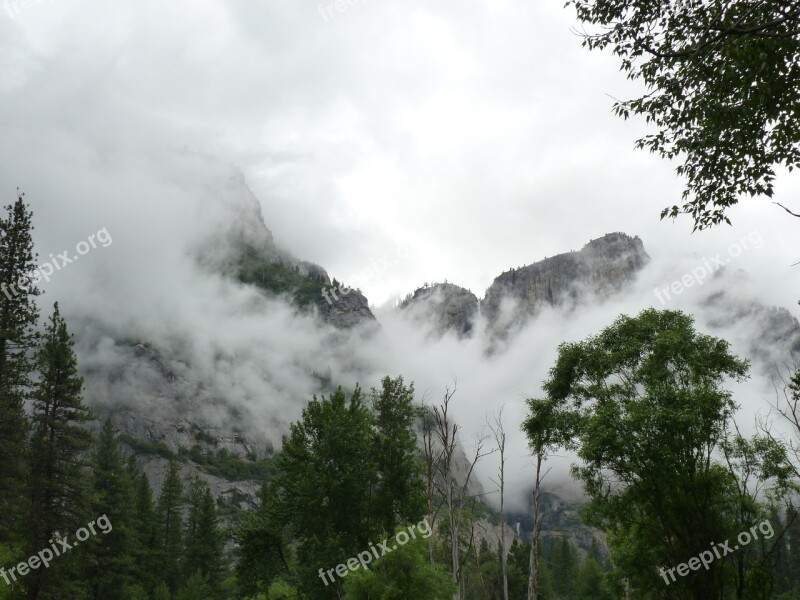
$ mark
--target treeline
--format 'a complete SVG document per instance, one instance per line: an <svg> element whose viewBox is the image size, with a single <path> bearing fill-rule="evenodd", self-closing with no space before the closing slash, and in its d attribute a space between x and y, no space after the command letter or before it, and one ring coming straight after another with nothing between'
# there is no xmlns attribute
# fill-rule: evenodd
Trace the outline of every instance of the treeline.
<svg viewBox="0 0 800 600"><path fill-rule="evenodd" d="M147 479L108 421L92 436L94 417L84 403L73 343L57 304L44 324L39 319L30 212L21 196L0 223L0 599L90 600L396 600L652 600L800 600L800 518L796 507L800 486L800 372L787 376L772 407L789 437L776 433L774 422L762 419L754 436L741 435L735 418L738 407L728 386L747 377L749 364L732 354L726 341L696 332L691 317L677 311L646 310L636 317L624 317L586 341L562 344L539 398L531 398L523 425L532 455L531 540L518 540L505 525L505 434L502 412L487 424L494 435L476 440L468 456L452 412L455 389L447 389L439 404L416 403L414 385L388 376L366 394L360 388L312 398L271 461L249 465L224 453L155 449L168 467L157 499ZM582 519L603 533L604 546L577 547L565 536L543 535L541 494L551 455L565 450L578 456L571 472L589 497ZM181 476L182 458L211 473L254 476L262 485L257 508L223 524L211 491L201 478ZM475 466L490 455L499 459L496 475L499 515L486 508L473 484Z"/></svg>
<svg viewBox="0 0 800 600"><path fill-rule="evenodd" d="M154 600L211 598L220 585L223 572L222 536L217 525L216 505L207 486L197 478L184 495L177 464L173 462L157 503L147 478L133 460L125 461L111 424L107 421L95 440L88 427L95 418L82 400L83 381L79 375L72 340L57 303L43 326L39 321L36 256L33 250L31 213L21 195L0 221L0 490L0 598L39 600L103 600L107 599Z"/></svg>

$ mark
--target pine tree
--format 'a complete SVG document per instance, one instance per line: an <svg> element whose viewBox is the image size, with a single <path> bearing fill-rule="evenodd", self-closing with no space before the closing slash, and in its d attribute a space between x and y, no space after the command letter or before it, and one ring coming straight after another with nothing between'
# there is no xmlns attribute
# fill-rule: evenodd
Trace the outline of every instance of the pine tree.
<svg viewBox="0 0 800 600"><path fill-rule="evenodd" d="M160 580L156 574L160 572L159 551L160 538L157 513L152 490L146 475L139 470L134 457L130 458L128 466L129 477L134 481L132 543L133 569L133 579L147 591L153 594Z"/></svg>
<svg viewBox="0 0 800 600"><path fill-rule="evenodd" d="M109 533L92 538L91 550L93 555L89 572L93 599L121 598L126 585L130 580L133 565L131 533L132 521L132 482L120 455L115 432L110 420L106 420L98 440L93 458L92 483L94 514L107 516L114 527Z"/></svg>
<svg viewBox="0 0 800 600"><path fill-rule="evenodd" d="M571 597L575 586L575 581L578 574L578 564L577 553L573 545L567 537L562 537L555 542L550 550L548 558L552 569L555 591L559 597Z"/></svg>
<svg viewBox="0 0 800 600"><path fill-rule="evenodd" d="M35 267L35 255L33 251L31 214L20 194L15 204L6 207L8 214L5 219L0 219L0 544L10 541L15 528L21 523L24 505L19 499L24 496L25 444L29 424L24 411L24 401L30 389L30 375L33 369L31 354L36 344L35 328L38 320L38 310L34 299L40 292L31 282L30 275Z"/></svg>
<svg viewBox="0 0 800 600"><path fill-rule="evenodd" d="M31 554L49 546L49 540L56 534L70 534L85 524L87 519L88 491L84 483L84 470L88 465L85 455L91 446L91 435L84 425L93 418L82 399L83 380L78 374L72 339L56 303L36 356L36 362L39 378L33 392L33 411L34 433L31 445L30 499L31 513L28 525L28 543ZM68 558L63 556L49 568L33 571L28 577L28 599L68 598L66 590L77 574L68 573L70 566L77 563L77 552L71 552Z"/></svg>
<svg viewBox="0 0 800 600"><path fill-rule="evenodd" d="M159 497L158 508L159 541L158 548L160 569L163 580L173 594L177 592L181 579L181 568L183 553L183 529L181 512L183 489L179 474L179 467L177 461L171 461L170 466Z"/></svg>
<svg viewBox="0 0 800 600"><path fill-rule="evenodd" d="M199 574L215 595L218 592L223 569L222 562L223 549L222 544L222 538L218 527L216 505L208 486L201 478L197 477L192 482L189 500L190 506L186 529L186 546L184 566L184 571L188 579L195 575Z"/></svg>

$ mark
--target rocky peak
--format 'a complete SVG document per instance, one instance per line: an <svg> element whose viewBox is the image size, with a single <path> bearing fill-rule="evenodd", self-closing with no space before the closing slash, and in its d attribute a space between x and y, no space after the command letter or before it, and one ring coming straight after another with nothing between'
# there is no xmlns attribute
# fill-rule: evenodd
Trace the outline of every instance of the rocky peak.
<svg viewBox="0 0 800 600"><path fill-rule="evenodd" d="M617 232L592 240L580 250L557 255L520 268L508 270L497 277L487 291L481 310L490 325L497 330L520 324L546 306L574 306L587 297L595 296L605 298L623 289L650 260L640 238ZM510 300L513 304L512 314L502 318L503 303Z"/></svg>
<svg viewBox="0 0 800 600"><path fill-rule="evenodd" d="M445 282L431 285L426 284L404 299L398 309L408 312L413 318L425 323L432 324L439 335L453 330L460 338L468 335L472 330L479 308L479 300L471 291L453 284Z"/></svg>

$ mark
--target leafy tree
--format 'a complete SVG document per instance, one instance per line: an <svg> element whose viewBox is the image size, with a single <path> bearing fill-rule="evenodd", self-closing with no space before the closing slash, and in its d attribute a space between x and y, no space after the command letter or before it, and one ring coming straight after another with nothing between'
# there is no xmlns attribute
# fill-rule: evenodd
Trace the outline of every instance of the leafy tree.
<svg viewBox="0 0 800 600"><path fill-rule="evenodd" d="M88 572L92 598L99 600L103 598L121 598L132 574L133 562L131 540L132 495L133 490L129 474L120 455L115 432L110 420L106 420L96 444L92 465L91 487L93 494L93 515L106 515L113 528L107 533L93 537L90 544L92 558Z"/></svg>
<svg viewBox="0 0 800 600"><path fill-rule="evenodd" d="M722 387L725 379L743 380L748 364L731 354L725 341L695 332L691 318L681 312L647 310L634 318L623 316L598 335L582 342L563 344L544 388L549 398L561 403L575 403L584 411L578 438L578 455L583 463L573 468L590 498L586 513L591 523L606 529L614 563L636 591L666 588L658 569L665 565L675 566L708 549L709 541L733 538L743 527L731 509L738 495L733 474L713 459L735 408L730 392ZM689 578L679 578L664 591L664 597L715 598L722 586L725 561L717 561Z"/></svg>
<svg viewBox="0 0 800 600"><path fill-rule="evenodd" d="M31 444L30 503L31 509L28 544L30 555L50 546L49 540L60 535L71 533L86 524L88 499L83 470L88 466L85 455L92 445L91 434L84 425L93 418L82 399L83 380L78 374L72 339L56 303L35 358L39 377L33 392L33 409L34 433ZM39 600L51 598L67 598L78 575L73 571L79 554L73 551L52 564L50 568L34 570L27 578L28 598Z"/></svg>
<svg viewBox="0 0 800 600"><path fill-rule="evenodd" d="M279 474L274 480L283 512L298 543L298 578L304 592L312 598L335 597L339 582L326 588L318 575L318 569L339 564L363 550L379 531L373 508L376 473L376 465L373 450L373 416L362 401L361 391L357 386L349 400L340 386L329 398L315 396L303 411L302 420L292 424L290 436L284 438L282 453L278 457Z"/></svg>
<svg viewBox="0 0 800 600"><path fill-rule="evenodd" d="M299 596L295 588L285 582L281 579L276 579L270 586L267 593L266 600L299 600Z"/></svg>
<svg viewBox="0 0 800 600"><path fill-rule="evenodd" d="M527 600L537 600L539 585L539 566L538 559L540 555L539 540L543 517L541 502L541 486L546 474L544 463L551 453L560 448L573 448L573 439L578 430L580 419L577 413L564 407L557 399L549 398L540 399L532 398L527 401L529 413L522 426L528 439L529 446L534 456L535 463L534 482L532 494L532 520L533 524L531 546L529 561L529 575Z"/></svg>
<svg viewBox="0 0 800 600"><path fill-rule="evenodd" d="M744 195L772 197L776 166L784 166L791 170L800 164L800 121L797 109L800 103L797 66L800 62L800 5L782 0L568 0L567 4L575 7L579 21L591 28L584 35L584 45L591 49L611 48L630 79L643 81L648 91L639 98L615 103L614 110L618 116L642 115L659 130L639 140L636 145L669 159L682 159L676 171L687 179L682 204L663 209L662 218L685 213L692 216L696 230L729 221L724 212Z"/></svg>
<svg viewBox="0 0 800 600"><path fill-rule="evenodd" d="M158 547L160 570L163 579L171 593L177 592L181 579L181 567L183 556L183 527L181 510L183 502L183 489L179 473L179 464L172 460L159 497L157 512L158 516L159 534Z"/></svg>
<svg viewBox="0 0 800 600"><path fill-rule="evenodd" d="M36 345L35 327L39 316L34 298L41 292L31 283L29 276L36 266L31 235L32 228L32 215L20 194L14 204L6 207L7 217L0 220L0 543L11 541L14 530L23 522L22 513L26 504L22 503L25 475L25 442L29 427L23 405L30 388L30 376L34 366L30 356Z"/></svg>
<svg viewBox="0 0 800 600"><path fill-rule="evenodd" d="M418 522L425 512L425 497L416 442L416 433L413 427L415 419L413 384L406 386L401 376L394 379L386 376L382 381L380 390L372 389L372 405L375 416L376 434L374 444L378 478L375 493L375 502L377 518L386 532L394 531L400 522Z"/></svg>
<svg viewBox="0 0 800 600"><path fill-rule="evenodd" d="M455 585L451 582L450 574L440 567L429 563L427 553L427 545L423 539L415 539L384 556L368 568L352 572L346 578L344 584L344 600L407 600L413 598L432 600L451 600L456 590Z"/></svg>

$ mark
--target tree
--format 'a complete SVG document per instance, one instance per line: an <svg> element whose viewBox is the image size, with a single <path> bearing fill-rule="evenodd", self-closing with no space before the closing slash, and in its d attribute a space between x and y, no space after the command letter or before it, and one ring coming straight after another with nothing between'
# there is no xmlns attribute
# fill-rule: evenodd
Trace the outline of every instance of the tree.
<svg viewBox="0 0 800 600"><path fill-rule="evenodd" d="M493 416L493 422L490 426L496 445L499 454L498 477L497 483L500 496L500 527L501 527L498 553L501 567L501 576L502 582L503 600L509 600L507 573L507 557L506 534L505 507L505 469L506 435L504 430L503 417L503 407Z"/></svg>
<svg viewBox="0 0 800 600"><path fill-rule="evenodd" d="M178 463L173 460L170 464L159 498L157 511L159 531L158 549L161 572L165 574L163 579L171 593L177 593L181 579L181 567L183 556L183 528L181 512L183 501L183 488L180 477Z"/></svg>
<svg viewBox="0 0 800 600"><path fill-rule="evenodd" d="M772 197L776 166L792 169L800 165L800 121L797 110L800 105L800 4L783 0L567 0L576 9L578 20L594 29L583 34L583 45L591 49L611 48L630 79L643 81L648 90L642 97L614 104L614 112L620 116L642 115L659 130L637 141L637 146L670 159L683 159L676 172L686 178L682 205L663 209L662 217L690 214L696 230L730 221L724 212L744 195ZM800 214L782 207L798 218Z"/></svg>
<svg viewBox="0 0 800 600"><path fill-rule="evenodd" d="M192 483L189 498L189 511L186 527L186 542L184 566L184 571L189 577L198 573L214 595L218 595L223 571L222 557L223 553L223 540L218 526L216 505L208 485L197 476Z"/></svg>
<svg viewBox="0 0 800 600"><path fill-rule="evenodd" d="M72 339L56 303L36 356L36 364L39 376L33 391L33 412L34 432L31 445L30 480L30 508L28 548L31 555L50 545L49 539L75 531L86 523L88 492L83 471L88 465L85 455L91 446L92 438L85 425L93 416L82 400L83 380L78 374ZM36 570L28 576L28 599L69 598L68 592L77 575L69 571L75 564L78 553L72 552L47 569Z"/></svg>
<svg viewBox="0 0 800 600"><path fill-rule="evenodd" d="M539 399L532 398L527 401L529 413L522 427L528 439L528 443L534 457L535 467L531 506L532 514L532 533L530 555L527 600L537 600L539 587L538 582L539 565L538 558L540 553L539 544L543 515L541 504L541 485L548 471L544 470L544 464L550 454L560 448L574 448L573 439L578 430L580 419L578 414L564 405L559 400L551 398Z"/></svg>
<svg viewBox="0 0 800 600"><path fill-rule="evenodd" d="M33 228L31 223L32 215L20 194L14 204L6 207L7 217L0 220L0 544L10 541L15 529L23 522L22 515L24 504L19 501L24 496L25 444L29 426L24 410L24 401L30 389L30 376L34 367L31 355L37 344L35 332L38 316L35 298L40 292L31 282L30 275L36 267L31 232Z"/></svg>
<svg viewBox="0 0 800 600"><path fill-rule="evenodd" d="M668 568L708 550L709 542L731 539L754 523L740 523L734 510L740 498L734 474L715 458L735 408L731 393L722 386L727 379L742 380L746 375L748 364L730 353L726 341L695 332L692 318L680 312L649 309L634 318L622 316L601 333L582 342L560 345L557 361L543 387L549 399L563 404L574 403L582 412L577 440L580 463L572 468L591 500L585 510L589 522L606 530L614 564L635 590L647 591L668 584L663 597L715 598L722 587L729 561L715 561L689 578L668 579Z"/></svg>
<svg viewBox="0 0 800 600"><path fill-rule="evenodd" d="M291 425L290 435L284 438L283 450L277 459L279 474L274 481L281 510L298 542L298 578L304 592L313 598L335 597L341 586L338 580L326 587L318 575L318 570L342 563L364 549L380 533L380 525L375 517L374 498L376 470L373 441L373 416L363 402L360 388L356 387L349 400L340 386L330 397L313 398L303 411L302 420Z"/></svg>
<svg viewBox="0 0 800 600"><path fill-rule="evenodd" d="M462 593L461 589L464 561L473 549L475 540L474 525L467 532L469 503L475 504L468 492L474 469L479 460L494 451L485 452L483 449L484 439L480 438L476 441L474 455L468 461L466 473L461 484L456 479L456 457L459 450L459 425L453 422L450 412L452 399L457 390L455 384L452 389L446 388L441 404L433 407L432 444L440 450L439 459L436 464L437 473L433 479L437 492L441 496L446 520L444 524L449 541L451 578L457 589L452 600L462 600ZM461 547L466 543L466 548Z"/></svg>
<svg viewBox="0 0 800 600"><path fill-rule="evenodd" d="M456 585L452 583L449 574L440 567L429 563L426 544L420 539L415 539L384 556L367 569L356 571L347 576L344 587L345 592L344 600L403 600L414 599L437 600L449 600L456 591Z"/></svg>
<svg viewBox="0 0 800 600"><path fill-rule="evenodd" d="M236 565L237 582L242 596L254 596L260 592L267 590L269 586L281 576L289 576L288 551L283 538L284 523L286 519L276 495L276 487L264 482L260 494L260 504L258 508L247 515L235 530L234 537L239 545L239 559Z"/></svg>
<svg viewBox="0 0 800 600"><path fill-rule="evenodd" d="M160 572L161 567L159 545L160 547L160 535L159 522L152 490L146 475L139 470L134 457L131 457L128 466L129 477L133 480L134 484L132 508L132 522L131 551L133 558L133 580L140 584L148 593L154 593L157 585L160 581L156 574Z"/></svg>
<svg viewBox="0 0 800 600"><path fill-rule="evenodd" d="M418 522L424 513L425 499L416 442L416 433L413 428L415 416L413 383L406 387L401 376L394 379L387 376L381 382L381 390L372 389L372 406L375 417L376 434L374 444L378 478L375 494L376 515L386 532L393 532L399 523Z"/></svg>
<svg viewBox="0 0 800 600"><path fill-rule="evenodd" d="M133 489L129 474L125 467L119 452L117 440L111 420L106 420L96 445L92 463L92 473L91 482L93 511L93 515L106 515L113 527L108 533L91 538L91 560L87 577L90 582L92 598L98 600L105 598L124 598L124 589L131 579L133 564L131 537L131 514Z"/></svg>
<svg viewBox="0 0 800 600"><path fill-rule="evenodd" d="M553 586L558 598L571 598L574 592L579 569L576 549L567 537L563 536L554 542L550 549L548 556L548 560L553 576Z"/></svg>

